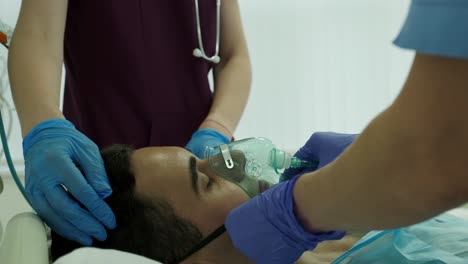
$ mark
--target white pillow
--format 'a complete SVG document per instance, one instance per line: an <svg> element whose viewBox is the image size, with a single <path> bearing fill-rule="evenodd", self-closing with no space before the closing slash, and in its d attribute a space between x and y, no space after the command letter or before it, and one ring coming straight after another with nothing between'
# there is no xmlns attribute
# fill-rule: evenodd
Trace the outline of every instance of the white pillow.
<svg viewBox="0 0 468 264"><path fill-rule="evenodd" d="M160 264L162 263L141 256L121 251L105 249L101 249L88 247L89 248L79 248L55 261L54 264L81 264L85 263L100 264L106 264L110 263L115 264Z"/></svg>

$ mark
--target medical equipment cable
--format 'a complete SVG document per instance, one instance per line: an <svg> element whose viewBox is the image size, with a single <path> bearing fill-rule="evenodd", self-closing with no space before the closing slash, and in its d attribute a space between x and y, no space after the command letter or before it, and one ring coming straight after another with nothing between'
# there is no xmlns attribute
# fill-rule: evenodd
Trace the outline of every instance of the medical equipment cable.
<svg viewBox="0 0 468 264"><path fill-rule="evenodd" d="M198 43L199 47L194 49L193 56L198 58L202 58L213 63L218 64L221 59L219 55L220 35L220 24L221 8L220 10L221 4L221 0L216 1L217 8L216 15L216 36L215 53L212 57L208 57L205 51L203 43L201 28L200 16L199 9L199 4L198 0L195 0L195 11L196 15L197 33Z"/></svg>
<svg viewBox="0 0 468 264"><path fill-rule="evenodd" d="M11 136L13 125L13 113L14 109L2 94L3 94L3 91L0 91L0 107L4 107L8 108L8 123L7 127L6 136L7 140L11 138ZM4 154L4 150L3 147L0 151L0 159Z"/></svg>
<svg viewBox="0 0 468 264"><path fill-rule="evenodd" d="M180 263L201 249L217 238L221 235L226 232L226 226L222 225L205 238L198 244L179 259L174 263L170 263L173 264L178 264Z"/></svg>
<svg viewBox="0 0 468 264"><path fill-rule="evenodd" d="M3 121L3 117L1 118L0 119L0 134L3 147L6 160L11 174L14 180L20 191L28 203L32 206L28 198L27 198L25 190L17 174L12 161L9 149L6 135ZM1 114L1 109L0 111L0 116Z"/></svg>

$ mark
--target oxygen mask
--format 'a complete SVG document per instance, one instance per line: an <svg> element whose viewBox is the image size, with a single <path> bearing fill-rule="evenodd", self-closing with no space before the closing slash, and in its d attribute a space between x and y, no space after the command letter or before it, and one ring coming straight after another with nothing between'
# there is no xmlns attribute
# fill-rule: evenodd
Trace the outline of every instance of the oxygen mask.
<svg viewBox="0 0 468 264"><path fill-rule="evenodd" d="M292 168L317 168L317 162L301 160L284 151L277 149L270 140L262 138L248 138L211 148L207 148L207 153L209 165L212 170L220 176L234 183L244 190L251 198L263 192L279 182L281 174L285 169Z"/></svg>

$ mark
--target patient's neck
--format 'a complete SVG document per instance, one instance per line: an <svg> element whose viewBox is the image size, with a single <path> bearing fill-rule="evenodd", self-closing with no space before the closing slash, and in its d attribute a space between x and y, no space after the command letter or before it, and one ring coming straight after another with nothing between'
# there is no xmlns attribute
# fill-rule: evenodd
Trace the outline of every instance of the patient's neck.
<svg viewBox="0 0 468 264"><path fill-rule="evenodd" d="M181 264L216 264L220 263L227 264L255 264L251 261L238 250L233 246L232 242L227 233L225 233L215 240L210 243L202 249L190 257L185 261Z"/></svg>

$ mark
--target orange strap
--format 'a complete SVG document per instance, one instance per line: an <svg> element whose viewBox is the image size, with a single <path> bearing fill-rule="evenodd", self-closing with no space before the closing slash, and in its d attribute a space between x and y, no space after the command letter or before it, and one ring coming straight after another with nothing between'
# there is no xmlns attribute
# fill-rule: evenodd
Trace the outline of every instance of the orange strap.
<svg viewBox="0 0 468 264"><path fill-rule="evenodd" d="M6 45L8 41L7 39L7 35L5 34L6 33L0 32L0 43L4 44Z"/></svg>

